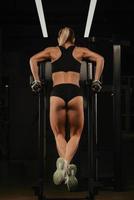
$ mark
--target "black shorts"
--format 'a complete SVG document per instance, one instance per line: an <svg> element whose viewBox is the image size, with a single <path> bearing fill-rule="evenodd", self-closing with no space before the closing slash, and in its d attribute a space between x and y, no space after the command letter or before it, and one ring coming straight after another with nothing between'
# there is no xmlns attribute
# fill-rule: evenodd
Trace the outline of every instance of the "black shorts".
<svg viewBox="0 0 134 200"><path fill-rule="evenodd" d="M83 95L82 91L80 87L74 84L70 83L62 83L64 84L59 84L54 86L52 89L50 96L56 96L62 98L65 102L66 104L66 106L68 102L72 99L77 96L83 96Z"/></svg>

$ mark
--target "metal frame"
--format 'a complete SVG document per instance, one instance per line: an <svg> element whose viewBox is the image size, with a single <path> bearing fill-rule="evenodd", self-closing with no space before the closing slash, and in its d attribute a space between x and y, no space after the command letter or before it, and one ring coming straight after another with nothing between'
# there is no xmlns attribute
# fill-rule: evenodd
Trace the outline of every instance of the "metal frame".
<svg viewBox="0 0 134 200"><path fill-rule="evenodd" d="M113 118L114 122L115 143L115 189L119 191L121 190L122 181L121 162L121 85L120 81L121 71L121 45L113 45L113 68L114 66L113 73L113 87L114 93L113 104L114 114Z"/></svg>
<svg viewBox="0 0 134 200"><path fill-rule="evenodd" d="M39 178L37 183L33 188L36 197L37 195L38 199L39 200L45 200L46 198L44 195L44 188L45 176L45 172L44 168L46 167L46 97L45 92L46 94L45 76L44 66L43 66L41 62L39 65L39 72L40 78L43 84L43 87L41 91L38 95L38 108L39 112L38 127L38 162L39 160L38 164L39 172L38 176Z"/></svg>
<svg viewBox="0 0 134 200"><path fill-rule="evenodd" d="M87 104L87 125L88 143L88 199L89 199L93 200L95 195L96 183L95 177L96 171L96 166L95 149L95 138L96 134L95 133L97 122L95 121L96 119L96 113L93 111L97 110L95 108L95 103L94 99L95 95L93 92L91 95L91 88L90 90L91 82L91 81L93 77L93 67L91 63L87 63L87 77L86 86ZM91 104L90 102L91 99Z"/></svg>
<svg viewBox="0 0 134 200"><path fill-rule="evenodd" d="M91 76L93 73L91 69L91 63L87 63L87 75L86 86L87 108L87 118L88 122L87 124L88 142L88 194L87 199L93 200L99 183L98 182L98 171L97 148L98 138L97 133L97 121L98 115L97 110L98 98L97 94L92 93L90 89L91 81L92 77ZM114 185L117 190L121 190L121 176L122 178L121 169L121 143L120 110L120 68L121 64L120 60L121 56L121 46L119 45L113 45L113 101L113 105L114 113L113 120L114 118L113 126L114 124L115 142L115 163L115 172L115 180ZM39 167L40 171L39 176L39 182L38 186L37 195L39 200L46 199L46 198L43 194L44 186L44 182L45 178L44 173L44 167L46 164L46 162L44 166L44 162L46 158L46 97L45 93L46 91L45 84L44 84L44 88L40 94L39 95L39 154ZM45 82L44 69L43 71L44 66L40 65L40 76L44 83L44 80Z"/></svg>

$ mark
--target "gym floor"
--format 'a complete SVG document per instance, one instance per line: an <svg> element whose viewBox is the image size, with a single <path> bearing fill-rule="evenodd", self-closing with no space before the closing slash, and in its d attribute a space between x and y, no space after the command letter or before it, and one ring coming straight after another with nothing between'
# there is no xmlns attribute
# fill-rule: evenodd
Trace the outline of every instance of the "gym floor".
<svg viewBox="0 0 134 200"><path fill-rule="evenodd" d="M0 187L0 200L38 200L37 196L35 196L32 188L31 185L12 185L4 186L4 185ZM95 196L95 200L133 200L134 198L134 191L133 189L129 189L129 190L122 192L118 192L107 190L99 191L97 195ZM55 189L55 187L52 191L52 187L50 190L49 188L46 194L47 197L52 200L57 199L55 200L61 199L59 200L67 199L67 198L72 200L73 199L85 199L82 197L86 196L86 192L68 192L63 189Z"/></svg>

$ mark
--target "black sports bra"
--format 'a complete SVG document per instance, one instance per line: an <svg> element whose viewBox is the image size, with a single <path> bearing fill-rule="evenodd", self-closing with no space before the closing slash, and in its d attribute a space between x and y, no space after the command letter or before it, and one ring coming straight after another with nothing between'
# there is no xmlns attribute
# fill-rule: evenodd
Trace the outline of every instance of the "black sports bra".
<svg viewBox="0 0 134 200"><path fill-rule="evenodd" d="M72 53L75 47L74 45L71 46L67 48L67 49L62 46L59 46L60 50L61 50L61 54L60 58L53 62L52 63L52 73L61 71L68 72L66 71L71 71L80 73L80 71L81 63L73 57Z"/></svg>

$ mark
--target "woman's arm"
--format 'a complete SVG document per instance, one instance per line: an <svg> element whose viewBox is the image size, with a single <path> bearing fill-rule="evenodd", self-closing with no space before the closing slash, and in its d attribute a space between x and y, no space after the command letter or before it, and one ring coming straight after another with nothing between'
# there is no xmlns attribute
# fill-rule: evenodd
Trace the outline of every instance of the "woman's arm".
<svg viewBox="0 0 134 200"><path fill-rule="evenodd" d="M30 58L30 66L32 74L34 78L35 79L33 80L40 81L39 77L38 68L38 62L42 61L46 59L50 59L51 57L51 53L50 55L51 49L53 47L49 47L40 52L34 55Z"/></svg>
<svg viewBox="0 0 134 200"><path fill-rule="evenodd" d="M99 55L99 54L92 51L87 48L83 48L83 58L86 58L92 61L95 61L96 63L96 67L95 76L94 80L99 80L103 71L104 65L104 60L103 56Z"/></svg>

